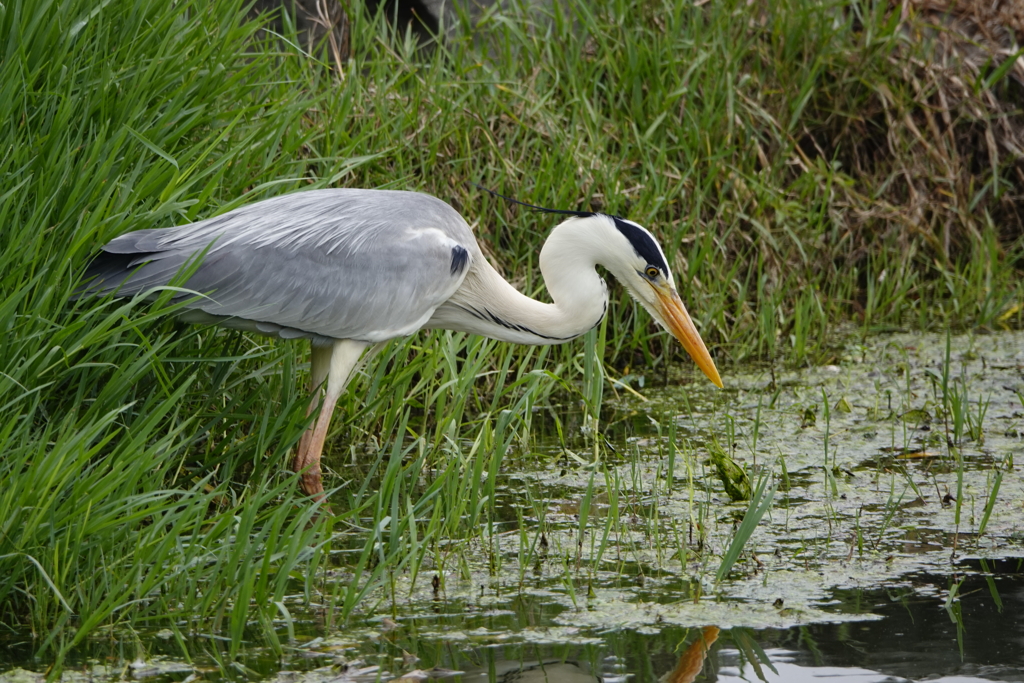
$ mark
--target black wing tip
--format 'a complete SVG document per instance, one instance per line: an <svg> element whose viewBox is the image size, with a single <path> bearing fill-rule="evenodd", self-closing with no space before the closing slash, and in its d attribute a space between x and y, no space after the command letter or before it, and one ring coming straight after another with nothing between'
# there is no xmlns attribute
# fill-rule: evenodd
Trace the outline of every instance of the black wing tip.
<svg viewBox="0 0 1024 683"><path fill-rule="evenodd" d="M591 217L598 214L590 211L579 211L560 209L556 209L529 204L497 192L472 181L467 181L470 185L513 204L520 205L539 212L562 215L568 215L576 217Z"/></svg>
<svg viewBox="0 0 1024 683"><path fill-rule="evenodd" d="M91 296L101 296L117 290L124 294L135 293L125 290L124 286L134 273L150 254L141 252L125 253L110 251L103 249L88 263L82 277L82 283L73 291L74 298L79 298Z"/></svg>
<svg viewBox="0 0 1024 683"><path fill-rule="evenodd" d="M104 251L99 252L88 264L83 275L83 280L88 281L87 287L92 289L110 280L120 280L125 278L131 273L130 264L136 258L137 254Z"/></svg>

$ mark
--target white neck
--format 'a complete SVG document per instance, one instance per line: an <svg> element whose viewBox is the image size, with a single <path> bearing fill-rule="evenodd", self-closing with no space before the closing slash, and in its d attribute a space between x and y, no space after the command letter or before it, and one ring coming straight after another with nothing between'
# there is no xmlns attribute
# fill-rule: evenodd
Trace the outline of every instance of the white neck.
<svg viewBox="0 0 1024 683"><path fill-rule="evenodd" d="M504 341L528 344L552 344L564 342L582 335L600 322L607 308L608 296L607 286L594 267L603 260L600 246L611 241L605 232L616 230L610 220L603 216L570 219L556 227L546 241L540 253L540 269L553 303L546 304L523 295L502 278L486 261L478 248L472 256L472 265L459 290L436 310L426 327L457 330L480 334Z"/></svg>

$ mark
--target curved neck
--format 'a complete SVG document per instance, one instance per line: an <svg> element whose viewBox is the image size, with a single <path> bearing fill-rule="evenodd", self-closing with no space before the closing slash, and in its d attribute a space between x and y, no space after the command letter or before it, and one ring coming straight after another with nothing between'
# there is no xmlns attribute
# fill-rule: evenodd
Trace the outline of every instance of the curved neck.
<svg viewBox="0 0 1024 683"><path fill-rule="evenodd" d="M490 266L479 251L473 255L473 263L461 287L450 299L438 308L427 327L451 329L480 334L504 341L529 344L553 344L567 341L586 333L600 322L607 308L608 296L607 286L595 269L599 259L600 230L605 222L598 217L570 219L554 229L541 250L540 269L553 303L549 304L534 300L517 291Z"/></svg>

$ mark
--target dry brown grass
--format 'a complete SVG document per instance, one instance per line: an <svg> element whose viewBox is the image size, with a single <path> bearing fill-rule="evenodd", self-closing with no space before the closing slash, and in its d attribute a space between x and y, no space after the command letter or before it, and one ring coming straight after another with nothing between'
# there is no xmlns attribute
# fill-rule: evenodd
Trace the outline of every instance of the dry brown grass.
<svg viewBox="0 0 1024 683"><path fill-rule="evenodd" d="M797 149L806 165L821 157L840 160L854 183L836 187L846 223L861 240L848 255L855 262L864 256L882 232L904 242L918 238L928 245L926 257L948 265L973 256L988 222L994 227L1004 248L1024 238L1024 59L1017 44L1024 33L1024 3L995 0L905 0L892 8L899 13L903 38L888 57L899 79L862 79L868 92L852 111L839 111L822 118L819 128L805 130Z"/></svg>

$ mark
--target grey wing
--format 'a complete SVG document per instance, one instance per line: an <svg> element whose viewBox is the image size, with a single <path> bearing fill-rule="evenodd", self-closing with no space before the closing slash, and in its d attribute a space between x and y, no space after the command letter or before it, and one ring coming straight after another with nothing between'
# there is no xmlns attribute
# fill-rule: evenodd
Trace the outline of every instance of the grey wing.
<svg viewBox="0 0 1024 683"><path fill-rule="evenodd" d="M100 293L116 290L127 296L169 283L185 264L199 258L199 266L182 286L205 296L189 304L188 317L288 338L383 340L409 334L426 324L435 309L457 290L468 270L475 245L470 228L455 210L435 197L409 192L337 189L292 194L249 205L223 215L186 226L129 233L111 241L86 273L86 291Z"/></svg>

